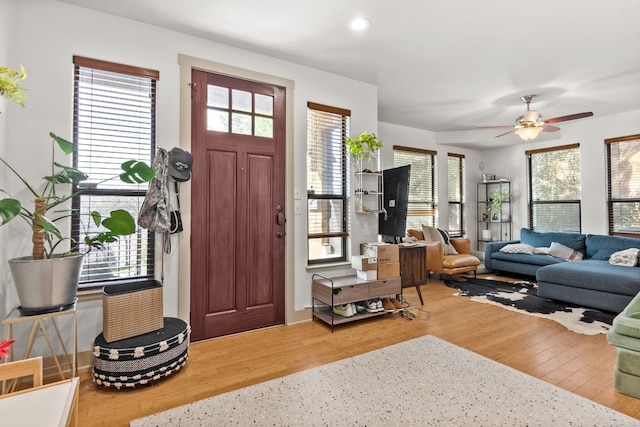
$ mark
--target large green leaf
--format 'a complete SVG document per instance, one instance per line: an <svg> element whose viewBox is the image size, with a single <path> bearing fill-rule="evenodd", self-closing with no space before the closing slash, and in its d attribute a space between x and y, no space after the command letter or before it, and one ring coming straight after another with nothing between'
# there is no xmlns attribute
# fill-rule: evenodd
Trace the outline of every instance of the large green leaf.
<svg viewBox="0 0 640 427"><path fill-rule="evenodd" d="M60 240L64 239L59 229L55 224L55 223L44 216L38 214L37 218L39 221L42 227L45 232L50 233L56 236Z"/></svg>
<svg viewBox="0 0 640 427"><path fill-rule="evenodd" d="M138 184L151 181L155 176L156 174L153 168L149 167L146 163L134 160L130 160L122 163L121 167L124 172L120 174L120 178L123 182L133 184Z"/></svg>
<svg viewBox="0 0 640 427"><path fill-rule="evenodd" d="M70 167L54 162L54 164L62 170L56 173L53 177L49 176L43 177L48 181L58 183L67 184L71 184L73 181L80 182L84 181L88 179L88 175L81 171L77 169Z"/></svg>
<svg viewBox="0 0 640 427"><path fill-rule="evenodd" d="M3 225L7 223L19 214L21 207L19 200L9 198L0 200L0 218L1 222L0 225Z"/></svg>
<svg viewBox="0 0 640 427"><path fill-rule="evenodd" d="M135 222L132 216L125 210L116 210L110 212L110 217L103 219L102 225L116 235L129 235L134 233L136 228Z"/></svg>
<svg viewBox="0 0 640 427"><path fill-rule="evenodd" d="M62 151L67 155L73 153L75 149L77 144L74 143L67 140L63 138L59 137L52 132L50 132L50 136L55 140Z"/></svg>

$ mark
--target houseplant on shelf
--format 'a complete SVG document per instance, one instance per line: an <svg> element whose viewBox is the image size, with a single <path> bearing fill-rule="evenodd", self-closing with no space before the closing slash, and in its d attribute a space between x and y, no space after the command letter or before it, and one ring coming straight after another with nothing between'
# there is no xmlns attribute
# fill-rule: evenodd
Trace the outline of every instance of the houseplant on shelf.
<svg viewBox="0 0 640 427"><path fill-rule="evenodd" d="M489 212L498 215L502 215L502 205L503 201L508 200L512 197L512 193L505 190L494 190L489 193L489 202L487 208Z"/></svg>
<svg viewBox="0 0 640 427"><path fill-rule="evenodd" d="M361 162L366 157L368 161L372 159L372 154L375 154L382 146L382 141L380 141L374 133L368 133L364 132L354 137L345 137L345 144L347 148L347 154Z"/></svg>
<svg viewBox="0 0 640 427"><path fill-rule="evenodd" d="M135 221L130 213L121 209L114 210L104 219L97 211L89 212L89 219L98 227L102 227L102 231L86 236L82 242L75 241L69 237L64 237L58 225L59 221L68 220L77 213L63 205L88 189L82 189L70 194L65 194L56 187L88 180L88 175L79 170L56 162L53 153L56 145L67 155L73 153L77 145L50 132L52 139L52 155L51 174L43 177L44 183L43 188L28 183L24 177L1 156L0 161L6 167L21 181L34 198L34 209L28 209L18 199L10 197L0 199L0 226L5 225L18 216L30 226L33 245L32 255L8 260L9 262L23 312L35 313L56 310L74 303L83 258L86 253L79 253L79 245L83 244L90 250L103 248L106 243L115 242L119 236L133 234L136 228ZM117 178L125 183L138 184L150 181L155 175L155 171L144 162L129 160L121 164L122 173L104 180L98 184ZM56 249L67 246L62 253L55 253Z"/></svg>

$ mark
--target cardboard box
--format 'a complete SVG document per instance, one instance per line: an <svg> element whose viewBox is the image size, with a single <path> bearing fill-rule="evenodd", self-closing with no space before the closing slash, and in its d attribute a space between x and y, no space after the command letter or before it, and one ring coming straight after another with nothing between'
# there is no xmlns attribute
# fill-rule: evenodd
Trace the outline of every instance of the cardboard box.
<svg viewBox="0 0 640 427"><path fill-rule="evenodd" d="M373 257L370 257L362 255L357 255L351 257L352 263L352 268L359 270L377 270L377 258Z"/></svg>
<svg viewBox="0 0 640 427"><path fill-rule="evenodd" d="M393 262L399 262L399 249L398 245L395 245L383 243L374 242L372 243L366 243L361 245L362 254L368 256L377 258L379 264Z"/></svg>
<svg viewBox="0 0 640 427"><path fill-rule="evenodd" d="M381 279L396 278L400 276L400 262L390 262L388 263L378 263L377 279Z"/></svg>
<svg viewBox="0 0 640 427"><path fill-rule="evenodd" d="M359 279L368 280L375 280L378 278L377 274L377 270L357 270L357 276Z"/></svg>

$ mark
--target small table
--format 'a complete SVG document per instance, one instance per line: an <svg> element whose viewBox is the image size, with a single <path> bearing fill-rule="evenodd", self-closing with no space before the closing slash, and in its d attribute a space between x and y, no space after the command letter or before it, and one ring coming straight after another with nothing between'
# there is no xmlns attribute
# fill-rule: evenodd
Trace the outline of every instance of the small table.
<svg viewBox="0 0 640 427"><path fill-rule="evenodd" d="M421 292L420 285L427 283L426 266L426 245L422 244L415 244L413 245L399 245L399 253L400 269L402 288L414 286L415 287L422 305L424 304Z"/></svg>
<svg viewBox="0 0 640 427"><path fill-rule="evenodd" d="M60 375L61 380L66 379L61 365L71 364L71 377L77 377L77 325L76 302L72 306L66 310L49 313L33 315L22 315L18 307L14 308L2 322L3 325L7 325L7 339L14 339L13 328L14 324L31 321L33 324L23 353L22 360L31 357L31 352L36 339L41 336L45 339L56 367ZM71 316L72 320L72 353L68 351L55 319L62 316ZM71 357L71 362L61 362L55 352L50 334L45 324L46 321L50 321L66 358ZM13 348L11 348L7 361L13 361L14 357Z"/></svg>
<svg viewBox="0 0 640 427"><path fill-rule="evenodd" d="M42 427L77 426L77 421L79 378L70 379L21 391L11 394L0 396L0 411L3 426Z"/></svg>

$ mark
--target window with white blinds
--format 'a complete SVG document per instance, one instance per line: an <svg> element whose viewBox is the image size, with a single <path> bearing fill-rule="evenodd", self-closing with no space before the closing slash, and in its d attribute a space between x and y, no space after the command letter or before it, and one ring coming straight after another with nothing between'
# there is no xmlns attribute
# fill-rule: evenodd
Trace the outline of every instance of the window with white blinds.
<svg viewBox="0 0 640 427"><path fill-rule="evenodd" d="M342 109L309 102L307 112L307 194L308 208L307 212L308 228L308 264L314 264L346 260L347 216L347 172L344 140L349 133L350 111Z"/></svg>
<svg viewBox="0 0 640 427"><path fill-rule="evenodd" d="M462 237L466 234L464 213L465 211L465 167L465 156L460 154L448 153L448 217L449 219L448 230L451 236L456 237Z"/></svg>
<svg viewBox="0 0 640 427"><path fill-rule="evenodd" d="M436 155L436 151L425 150L408 147L397 146L393 145L394 161L394 167L407 165L411 165L411 170L409 188L409 194L407 216L407 228L422 229L422 225L437 226L437 208Z"/></svg>
<svg viewBox="0 0 640 427"><path fill-rule="evenodd" d="M581 233L581 189L579 144L526 151L528 162L529 193L528 214L529 228L538 231L557 231Z"/></svg>
<svg viewBox="0 0 640 427"><path fill-rule="evenodd" d="M74 191L86 189L81 195L74 198L73 205L75 213L72 222L72 237L80 242L87 236L102 231L92 222L87 220L89 212L98 211L105 217L113 210L125 208L136 220L147 189L148 184L136 185L126 184L117 179L101 182L107 178L119 175L121 162L131 159L142 161L151 165L155 147L156 115L156 85L160 74L156 71L138 68L75 56L74 61L74 119L73 138L78 147L74 155L74 166L89 175L89 180L74 184ZM139 227L133 235L121 236L118 241L105 244L103 250L92 250L85 258L80 281L80 288L114 283L118 281L153 277L154 247L153 234ZM87 248L81 245L79 250L84 252Z"/></svg>
<svg viewBox="0 0 640 427"><path fill-rule="evenodd" d="M609 234L626 235L632 237L640 237L640 134L639 134L605 140L607 160L607 205Z"/></svg>

